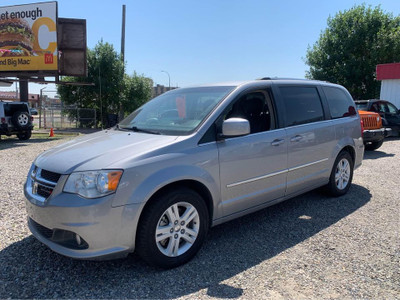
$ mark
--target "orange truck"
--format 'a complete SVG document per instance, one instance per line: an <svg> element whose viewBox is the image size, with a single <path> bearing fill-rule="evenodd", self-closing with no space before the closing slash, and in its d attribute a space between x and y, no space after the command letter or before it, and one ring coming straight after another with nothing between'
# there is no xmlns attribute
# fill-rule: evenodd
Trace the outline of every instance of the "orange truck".
<svg viewBox="0 0 400 300"><path fill-rule="evenodd" d="M382 119L379 114L370 111L366 111L358 110L359 114L361 118L363 125L363 139L366 150L375 150L379 148L383 144L384 138L390 135L391 128L383 128L382 123Z"/></svg>

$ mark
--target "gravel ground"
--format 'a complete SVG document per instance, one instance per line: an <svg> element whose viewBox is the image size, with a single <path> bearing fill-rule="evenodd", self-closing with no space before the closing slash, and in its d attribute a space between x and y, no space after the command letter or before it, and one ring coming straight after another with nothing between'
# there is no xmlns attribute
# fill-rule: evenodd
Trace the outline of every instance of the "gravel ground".
<svg viewBox="0 0 400 300"><path fill-rule="evenodd" d="M317 190L253 214L216 227L212 229L204 246L195 259L181 267L167 271L150 268L134 254L125 259L103 262L77 261L59 255L51 251L32 237L26 225L23 186L30 164L39 153L62 142L64 140L34 139L26 142L10 139L0 140L0 298L210 298L295 299L363 298L372 299L400 299L400 207L399 203L400 187L400 139L391 138L378 151L366 152L363 166L355 172L353 185L348 194L340 198L329 198Z"/></svg>

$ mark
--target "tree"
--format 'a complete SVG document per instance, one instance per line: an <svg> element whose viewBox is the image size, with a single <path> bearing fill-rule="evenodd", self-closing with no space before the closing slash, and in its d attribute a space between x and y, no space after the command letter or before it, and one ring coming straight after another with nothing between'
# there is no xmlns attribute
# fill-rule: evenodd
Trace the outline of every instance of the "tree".
<svg viewBox="0 0 400 300"><path fill-rule="evenodd" d="M126 114L132 111L145 102L149 100L151 96L152 80L143 76L138 76L135 72L132 77L124 73L124 66L120 57L111 44L100 41L93 50L89 49L87 51L88 77L63 77L61 81L72 82L76 82L95 83L91 86L73 85L58 85L58 92L63 102L68 105L75 105L80 108L91 108L96 109L98 118L102 115L102 123L107 125L107 116L110 114L118 114L121 107Z"/></svg>
<svg viewBox="0 0 400 300"><path fill-rule="evenodd" d="M137 75L136 72L131 76L125 74L124 81L124 92L122 100L122 106L125 114L133 111L137 108L142 105L146 102L151 98L152 92L153 81L149 78L147 78L142 75Z"/></svg>
<svg viewBox="0 0 400 300"><path fill-rule="evenodd" d="M376 80L376 64L400 62L400 17L382 11L380 6L373 8L360 5L343 12L339 12L333 17L328 18L327 27L320 35L319 39L312 47L308 47L306 55L306 63L311 67L306 74L307 78L332 82L340 84L346 87L355 99L379 98L380 82Z"/></svg>

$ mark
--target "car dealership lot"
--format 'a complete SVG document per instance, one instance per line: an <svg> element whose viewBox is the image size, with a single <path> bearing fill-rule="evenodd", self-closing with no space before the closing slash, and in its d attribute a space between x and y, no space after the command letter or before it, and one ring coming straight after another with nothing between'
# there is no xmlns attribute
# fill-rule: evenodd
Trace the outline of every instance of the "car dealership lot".
<svg viewBox="0 0 400 300"><path fill-rule="evenodd" d="M29 142L10 138L0 142L0 298L204 298L208 297L283 298L400 298L400 209L399 205L400 185L400 138L387 139L378 151L366 152L362 167L355 171L353 185L348 194L340 198L330 198L317 190L211 229L204 246L194 260L181 267L167 271L150 268L135 255L120 260L104 262L76 261L56 254L37 241L30 234L26 224L25 206L22 186L31 163L39 153L64 141L33 137Z"/></svg>

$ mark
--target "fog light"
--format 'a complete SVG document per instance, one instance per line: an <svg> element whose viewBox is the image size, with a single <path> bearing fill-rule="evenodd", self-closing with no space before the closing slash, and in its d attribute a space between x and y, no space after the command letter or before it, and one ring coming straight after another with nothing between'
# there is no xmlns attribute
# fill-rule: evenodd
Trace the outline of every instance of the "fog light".
<svg viewBox="0 0 400 300"><path fill-rule="evenodd" d="M81 245L81 239L79 235L77 234L75 234L75 238L78 245Z"/></svg>

